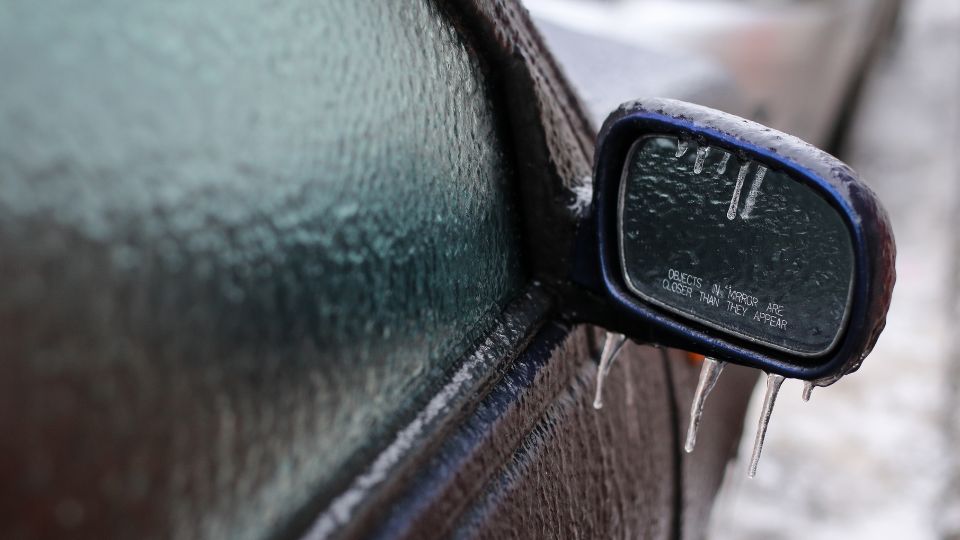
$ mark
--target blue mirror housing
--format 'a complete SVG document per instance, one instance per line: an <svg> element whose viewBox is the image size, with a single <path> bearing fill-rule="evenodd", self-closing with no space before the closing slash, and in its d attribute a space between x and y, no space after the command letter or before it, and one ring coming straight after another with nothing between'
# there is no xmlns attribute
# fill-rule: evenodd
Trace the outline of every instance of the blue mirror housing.
<svg viewBox="0 0 960 540"><path fill-rule="evenodd" d="M593 201L578 233L573 281L589 292L570 305L574 319L591 322L641 341L662 344L824 386L857 369L883 329L895 279L895 246L889 221L878 199L851 168L830 155L794 137L741 118L696 105L671 100L651 99L626 103L609 116L599 134L595 156Z"/></svg>

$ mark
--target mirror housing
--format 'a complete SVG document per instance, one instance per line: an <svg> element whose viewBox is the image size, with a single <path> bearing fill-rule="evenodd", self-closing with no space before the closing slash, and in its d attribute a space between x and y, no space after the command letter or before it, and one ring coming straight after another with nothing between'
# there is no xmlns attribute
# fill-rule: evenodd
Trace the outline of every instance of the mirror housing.
<svg viewBox="0 0 960 540"><path fill-rule="evenodd" d="M873 192L859 180L855 172L834 157L798 139L744 119L696 105L671 100L651 99L626 103L608 117L598 138L594 170L594 193L590 214L579 228L573 281L591 292L573 307L574 317L642 341L670 346L824 386L857 369L874 344L884 325L895 278L895 246L888 217ZM781 255L809 263L803 273L763 268ZM779 202L763 217L758 199ZM809 271L819 265L831 266L831 271ZM722 252L740 251L740 257L724 257ZM802 307L792 311L792 322L781 310ZM772 300L787 297L795 307Z"/></svg>

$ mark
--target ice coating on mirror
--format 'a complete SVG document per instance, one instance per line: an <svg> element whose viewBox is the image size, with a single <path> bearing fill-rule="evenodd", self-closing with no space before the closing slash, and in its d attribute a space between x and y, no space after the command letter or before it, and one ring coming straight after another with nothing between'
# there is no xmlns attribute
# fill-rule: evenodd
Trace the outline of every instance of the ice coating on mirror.
<svg viewBox="0 0 960 540"><path fill-rule="evenodd" d="M706 357L703 362L691 409L685 446L685 452L690 453L694 450L706 399L716 384L722 371L726 363L712 358Z"/></svg>
<svg viewBox="0 0 960 540"><path fill-rule="evenodd" d="M694 321L779 350L802 356L816 356L829 352L843 331L851 296L854 267L854 253L850 233L839 212L813 188L770 166L735 155L722 148L698 146L696 151L686 151L697 142L678 144L677 137L653 135L638 140L629 151L620 186L618 216L621 268L628 290L645 300Z"/></svg>
<svg viewBox="0 0 960 540"><path fill-rule="evenodd" d="M613 362L616 358L626 341L626 336L618 333L607 332L604 344L601 353L601 357L598 364L598 368L593 408L600 410L603 406L603 402L602 395L604 383L608 375Z"/></svg>
<svg viewBox="0 0 960 540"><path fill-rule="evenodd" d="M759 461L775 403L781 386L785 379L783 376L776 374L768 374L766 382L766 390L763 404L750 461L748 468L748 475L751 479L756 476Z"/></svg>

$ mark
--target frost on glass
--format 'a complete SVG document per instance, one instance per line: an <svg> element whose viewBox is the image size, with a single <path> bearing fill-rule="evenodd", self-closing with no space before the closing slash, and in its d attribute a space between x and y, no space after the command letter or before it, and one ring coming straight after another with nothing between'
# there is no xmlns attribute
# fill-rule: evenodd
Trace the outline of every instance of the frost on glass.
<svg viewBox="0 0 960 540"><path fill-rule="evenodd" d="M423 407L494 323L523 282L501 118L474 50L433 2L317 1L104 2L47 4L14 0L0 7L0 225L0 321L18 321L4 336L7 399L16 405L21 431L10 431L12 485L29 484L38 493L63 494L95 520L98 508L119 508L139 525L157 523L156 537L284 537L294 514L331 498ZM68 462L36 450L34 434L50 432L71 452ZM67 429L96 426L96 436ZM30 471L70 471L38 476Z"/></svg>

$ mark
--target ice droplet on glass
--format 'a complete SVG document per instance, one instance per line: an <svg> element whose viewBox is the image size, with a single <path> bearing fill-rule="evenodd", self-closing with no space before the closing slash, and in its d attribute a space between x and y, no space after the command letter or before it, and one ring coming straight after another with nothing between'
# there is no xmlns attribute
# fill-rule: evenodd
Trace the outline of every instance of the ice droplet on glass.
<svg viewBox="0 0 960 540"><path fill-rule="evenodd" d="M748 172L749 167L749 163L744 163L739 170L738 175L728 210L726 215L729 220L735 219L738 205L745 178Z"/></svg>
<svg viewBox="0 0 960 540"><path fill-rule="evenodd" d="M742 219L748 219L755 205L759 190L768 168L759 165L747 196L744 208L740 214Z"/></svg>
<svg viewBox="0 0 960 540"><path fill-rule="evenodd" d="M804 387L802 395L802 401L807 402L810 400L812 392L815 386L812 381L805 381Z"/></svg>
<svg viewBox="0 0 960 540"><path fill-rule="evenodd" d="M678 158L683 156L686 152L688 148L688 142L683 140L679 140L677 149L675 155Z"/></svg>
<svg viewBox="0 0 960 540"><path fill-rule="evenodd" d="M718 174L723 175L726 170L727 164L730 158L730 154L725 152L724 152L720 162L718 166Z"/></svg>
<svg viewBox="0 0 960 540"><path fill-rule="evenodd" d="M709 151L709 147L704 145L705 146L700 146L697 150L696 158L693 170L694 174L701 174L706 157L707 158Z"/></svg>
<svg viewBox="0 0 960 540"><path fill-rule="evenodd" d="M751 478L755 477L757 468L763 445L765 436L777 395L784 380L783 376L775 374L767 374L766 389L761 416L760 418L748 471L748 476Z"/></svg>
<svg viewBox="0 0 960 540"><path fill-rule="evenodd" d="M595 409L599 409L603 408L602 393L603 384L609 372L613 362L626 341L626 336L618 333L607 332L605 341L602 350L598 369L595 398L593 405Z"/></svg>
<svg viewBox="0 0 960 540"><path fill-rule="evenodd" d="M684 449L688 453L692 452L695 446L697 435L706 398L714 387L726 363L708 357L704 359L701 369L698 383L691 408L688 430Z"/></svg>

